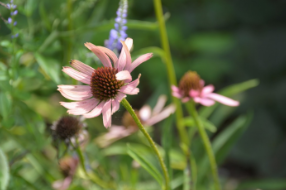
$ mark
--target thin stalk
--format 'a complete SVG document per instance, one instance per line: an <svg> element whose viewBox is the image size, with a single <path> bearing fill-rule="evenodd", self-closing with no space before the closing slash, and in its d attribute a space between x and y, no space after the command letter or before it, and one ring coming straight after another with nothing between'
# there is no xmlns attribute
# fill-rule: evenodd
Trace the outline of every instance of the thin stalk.
<svg viewBox="0 0 286 190"><path fill-rule="evenodd" d="M160 154L154 142L151 137L145 129L141 123L139 119L131 106L128 101L124 98L121 102L121 103L126 109L130 114L134 120L140 130L144 135L150 144L152 149L153 149L159 160L159 162L161 166L164 176L165 180L165 185L164 189L168 190L169 188L169 183L170 185L169 179L168 172L163 160L163 159Z"/></svg>
<svg viewBox="0 0 286 190"><path fill-rule="evenodd" d="M161 44L163 49L165 53L165 62L167 70L168 78L170 85L177 85L177 83L173 64L170 50L168 38L166 30L165 22L163 13L162 9L161 0L154 0L154 5L157 19L159 26L161 40ZM182 121L183 117L183 113L181 104L179 99L176 98L172 96L172 100L176 107L176 125L178 129L181 141L184 145L182 146L188 146L189 142L187 135L184 124L183 126L180 121ZM187 153L185 152L185 154L189 154Z"/></svg>
<svg viewBox="0 0 286 190"><path fill-rule="evenodd" d="M87 172L85 164L84 156L83 156L80 146L78 142L78 139L76 139L76 146L73 145L72 142L70 142L73 147L76 151L79 157L79 160L82 168L86 176L90 179L95 183L103 188L111 188L112 185L113 187L113 184L107 184L103 181L96 175L93 173Z"/></svg>
<svg viewBox="0 0 286 190"><path fill-rule="evenodd" d="M219 181L219 178L217 170L217 166L215 158L211 145L210 141L206 132L200 120L197 112L195 106L195 104L192 100L187 103L186 102L186 106L190 115L192 116L198 129L198 131L200 135L206 150L210 163L212 173L216 190L220 190L221 189Z"/></svg>
<svg viewBox="0 0 286 190"><path fill-rule="evenodd" d="M197 178L197 168L195 158L192 154L190 157L191 171L191 182L192 190L196 190Z"/></svg>

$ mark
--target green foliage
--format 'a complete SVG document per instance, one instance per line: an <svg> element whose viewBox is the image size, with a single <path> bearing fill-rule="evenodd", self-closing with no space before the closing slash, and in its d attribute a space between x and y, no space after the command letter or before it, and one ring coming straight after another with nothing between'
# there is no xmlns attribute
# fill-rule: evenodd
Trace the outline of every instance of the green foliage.
<svg viewBox="0 0 286 190"><path fill-rule="evenodd" d="M58 119L67 114L65 109L58 102L67 101L57 90L57 84L80 84L61 71L63 66L69 66L70 60L77 59L95 68L102 66L98 58L83 45L86 41L102 47L114 25L118 1L108 0L61 1L55 0L44 1L32 0L14 0L19 13L15 17L17 25L13 26L5 22L11 14L9 10L0 5L1 18L0 27L0 179L0 190L34 189L49 190L54 188L55 182L63 181L64 177L60 168L58 155L81 158L73 175L69 189L74 190L119 189L158 190L165 182L156 157L143 135L137 132L106 147L101 147L98 142L98 137L108 132L102 125L102 117L86 119L83 125L87 127L89 137L81 145L82 154L74 150L69 141L60 142L56 141L52 126ZM182 30L178 25L183 21L174 14L168 12L163 16L166 21L177 78L181 77L186 70L194 69L208 82L221 83L217 86L226 86L220 81L228 77L228 73L235 64L224 58L225 54L235 46L235 36L227 32L214 31L194 32L186 22ZM155 20L152 3L129 1L128 36L134 39L134 46L131 52L132 60L146 53L153 52L153 59L141 65L132 73L133 78L140 73L140 93L136 96L127 96L135 110L146 104L154 105L160 95L168 94L168 105L171 101L166 69L166 62L170 61L164 48L160 48L159 22ZM197 132L197 128L193 118L186 114L180 123L187 127L188 137L191 141L189 146L182 145L175 127L175 114L160 123L160 128L156 126L146 128L153 138L166 164L171 183L169 189L189 189L193 182L191 172L198 172L197 190L212 189L212 181L210 177L209 162ZM209 107L199 107L199 118L212 139L212 146L217 162L222 165L231 153L232 148L249 125L253 115L250 111L245 115L235 109L217 104ZM217 93L240 100L241 105L249 99L246 91L259 85L257 78L223 88ZM285 180L267 180L247 181L238 185L237 190L251 188L272 189L285 189ZM112 117L114 123L121 125L124 111L122 107ZM190 164L182 149L192 151L192 161L197 163L197 168L187 168ZM172 8L171 1L166 1L164 6ZM221 176L222 181L228 181L227 176ZM18 33L17 39L11 37ZM179 4L174 3L174 8Z"/></svg>
<svg viewBox="0 0 286 190"><path fill-rule="evenodd" d="M7 187L9 182L9 167L7 159L4 153L0 147L0 186L1 190L6 190Z"/></svg>

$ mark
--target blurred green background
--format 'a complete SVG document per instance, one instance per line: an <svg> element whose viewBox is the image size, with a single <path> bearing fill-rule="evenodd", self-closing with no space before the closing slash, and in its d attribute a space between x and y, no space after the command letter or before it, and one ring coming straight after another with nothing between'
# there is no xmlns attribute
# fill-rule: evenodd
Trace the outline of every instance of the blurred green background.
<svg viewBox="0 0 286 190"><path fill-rule="evenodd" d="M212 115L210 119L214 124L218 124L220 128L213 138L231 121L240 114L253 111L253 118L247 129L231 150L228 157L220 167L220 174L230 179L246 180L273 179L281 179L286 177L286 130L285 126L286 68L286 1L278 0L234 0L230 1L188 0L162 0L163 8L165 15L168 35L176 73L178 81L187 70L195 70L209 84L214 84L217 91L229 85L242 82L251 79L257 79L261 82L257 87L233 98L241 100L241 105L234 111L224 110L229 114L227 120L219 121L216 114ZM16 16L17 26L12 30L0 19L0 53L1 71L0 75L1 97L1 127L14 127L14 138L24 139L21 144L23 149L30 151L37 151L46 146L47 141L41 138L46 125L52 123L65 113L66 109L61 107L58 102L65 100L56 90L58 84L70 84L75 82L61 71L61 67L68 65L71 59L77 59L94 67L100 66L99 60L83 46L86 41L98 45L104 45L104 40L109 38L109 30L113 28L114 20L119 0L75 0L71 1L59 0L14 0L20 13ZM149 50L148 47L160 47L160 38L154 11L153 1L145 1L129 0L127 33L134 41L134 48L131 55L136 56ZM161 94L169 94L166 69L160 57L155 53L153 58L139 67L131 74L134 78L141 72L140 94L136 96L129 96L128 99L135 108L140 108L144 103L155 104L157 97ZM90 120L90 130L93 135L106 131L102 125L101 117ZM113 118L113 123L120 123L124 110L119 111ZM3 18L8 19L10 11L0 6L0 12ZM154 128L155 140L160 144L160 131L164 128ZM27 128L30 134L25 132L21 127L24 123L28 123ZM19 37L12 41L11 34L19 33ZM39 145L37 146L24 140L28 138ZM6 75L10 76L13 80L11 87ZM285 179L273 183L285 185ZM19 152L10 152L8 156L16 156ZM12 54L13 44L17 51ZM6 140L13 137L4 136ZM179 138L175 134L174 139Z"/></svg>

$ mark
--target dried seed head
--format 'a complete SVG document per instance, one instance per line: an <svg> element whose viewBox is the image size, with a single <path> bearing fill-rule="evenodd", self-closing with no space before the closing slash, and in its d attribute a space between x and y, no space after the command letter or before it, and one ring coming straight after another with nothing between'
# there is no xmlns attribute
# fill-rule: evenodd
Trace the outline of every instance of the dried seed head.
<svg viewBox="0 0 286 190"><path fill-rule="evenodd" d="M200 84L200 77L197 73L192 71L188 71L181 79L179 84L179 88L182 93L183 97L189 97L189 94L190 90L197 90L201 91L202 89L201 85Z"/></svg>
<svg viewBox="0 0 286 190"><path fill-rule="evenodd" d="M80 122L77 118L69 116L64 116L58 121L55 127L55 132L58 137L63 140L70 138L76 135L80 130L82 128Z"/></svg>
<svg viewBox="0 0 286 190"><path fill-rule="evenodd" d="M137 126L137 125L132 117L129 112L126 111L123 116L122 121L123 126L127 127L125 128L131 128L129 127L136 128ZM139 116L139 112L138 110L134 110L135 113L139 119L141 123L142 123L142 122Z"/></svg>
<svg viewBox="0 0 286 190"><path fill-rule="evenodd" d="M78 159L70 157L64 157L66 158L62 158L59 162L59 166L60 170L64 177L73 176L78 163Z"/></svg>
<svg viewBox="0 0 286 190"><path fill-rule="evenodd" d="M109 67L102 67L95 70L94 71L92 75L91 82L90 87L91 85L91 90L94 97L102 101L107 100L114 98L117 94L119 89L124 85L124 81L118 81L116 78L116 74L118 73L118 69L113 68Z"/></svg>

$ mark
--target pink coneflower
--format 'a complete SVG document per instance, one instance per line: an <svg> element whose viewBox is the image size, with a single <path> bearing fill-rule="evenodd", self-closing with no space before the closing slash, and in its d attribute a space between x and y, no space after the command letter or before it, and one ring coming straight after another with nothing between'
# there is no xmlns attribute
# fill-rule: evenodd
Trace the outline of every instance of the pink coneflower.
<svg viewBox="0 0 286 190"><path fill-rule="evenodd" d="M145 127L154 125L155 124L166 118L175 111L175 106L172 104L164 108L167 99L165 95L161 95L158 100L153 110L151 108L149 105L145 105L139 110L135 110L135 112L140 120L141 122ZM101 147L105 147L118 140L128 136L138 131L137 125L136 124L129 113L127 112L123 115L122 122L123 126L112 125L112 126L109 131L96 139L96 143Z"/></svg>
<svg viewBox="0 0 286 190"><path fill-rule="evenodd" d="M209 106L213 105L216 101L229 106L238 106L239 102L226 97L212 92L214 91L214 85L210 85L204 86L204 81L200 79L199 75L195 72L191 71L188 71L182 78L179 84L179 87L172 85L172 93L175 97L179 98L184 102L188 102L191 98L195 101L193 102L199 103L205 106Z"/></svg>
<svg viewBox="0 0 286 190"><path fill-rule="evenodd" d="M133 42L132 38L127 38L125 42L121 42L123 46L119 58L110 50L104 47L94 45L90 43L85 43L85 46L95 54L101 61L104 67L102 67L95 69L79 61L75 60L71 61L71 66L74 68L68 67L64 67L63 70L66 74L79 81L89 85L59 85L58 89L63 96L71 100L77 100L77 102L60 102L62 106L67 107L69 114L78 115L82 115L86 118L91 118L99 116L102 112L103 118L103 123L105 127L111 127L111 115L119 109L120 101L128 94L133 95L138 94L139 90L137 87L139 83L140 74L137 79L133 81L130 73L138 66L152 57L151 53L144 54L132 62L131 59L130 52Z"/></svg>

